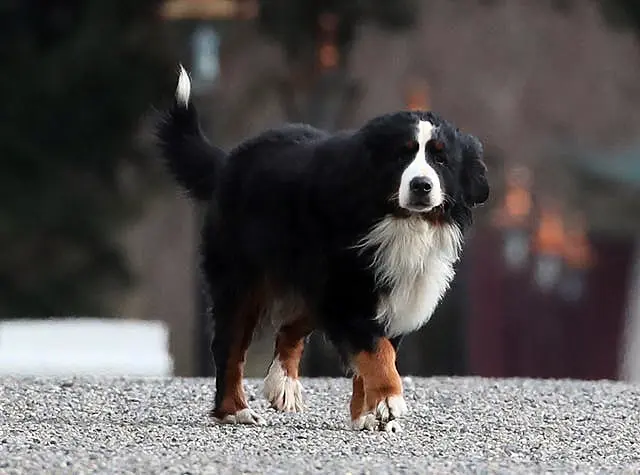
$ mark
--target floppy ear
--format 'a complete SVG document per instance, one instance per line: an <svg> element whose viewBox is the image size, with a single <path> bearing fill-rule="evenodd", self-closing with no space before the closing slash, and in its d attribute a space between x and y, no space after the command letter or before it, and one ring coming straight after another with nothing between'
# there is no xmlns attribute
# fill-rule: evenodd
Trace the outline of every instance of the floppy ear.
<svg viewBox="0 0 640 475"><path fill-rule="evenodd" d="M479 139L472 135L463 135L463 162L462 183L465 202L471 207L477 206L486 202L489 196L489 186L486 174L487 168L483 161L483 147Z"/></svg>

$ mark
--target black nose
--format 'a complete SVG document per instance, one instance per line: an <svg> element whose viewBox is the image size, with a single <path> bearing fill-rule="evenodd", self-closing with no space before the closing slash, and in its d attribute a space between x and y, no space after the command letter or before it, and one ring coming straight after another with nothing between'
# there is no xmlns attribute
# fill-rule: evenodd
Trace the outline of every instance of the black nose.
<svg viewBox="0 0 640 475"><path fill-rule="evenodd" d="M419 194L428 194L432 188L432 184L431 180L427 177L423 176L418 176L420 177L415 177L410 181L409 186L411 192Z"/></svg>

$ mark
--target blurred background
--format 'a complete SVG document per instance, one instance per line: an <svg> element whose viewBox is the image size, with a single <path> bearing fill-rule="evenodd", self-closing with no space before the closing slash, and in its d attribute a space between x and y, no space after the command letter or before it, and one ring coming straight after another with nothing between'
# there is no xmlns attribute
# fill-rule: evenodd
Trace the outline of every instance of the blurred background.
<svg viewBox="0 0 640 475"><path fill-rule="evenodd" d="M1 2L0 152L0 374L64 374L211 375L209 341L197 252L200 213L166 176L154 152L151 128L159 110L171 102L180 61L190 70L206 134L227 148L264 127L301 120L330 130L358 126L376 114L407 108L433 109L484 141L492 188L491 200L479 211L452 289L427 326L404 341L398 363L402 374L640 380L640 3L636 0L166 0L28 0ZM304 356L303 375L341 375L334 352L320 337L312 337ZM247 376L262 376L272 355L272 338L258 334L249 357Z"/></svg>

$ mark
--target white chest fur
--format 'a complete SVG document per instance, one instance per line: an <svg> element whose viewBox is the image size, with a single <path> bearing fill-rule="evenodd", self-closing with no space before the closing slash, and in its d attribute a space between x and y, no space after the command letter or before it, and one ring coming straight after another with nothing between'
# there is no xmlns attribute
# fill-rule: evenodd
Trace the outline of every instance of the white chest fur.
<svg viewBox="0 0 640 475"><path fill-rule="evenodd" d="M462 240L462 236L458 227L452 224L439 225L435 226L421 219L400 219L388 217L373 227L361 244L363 248L375 248L372 264L378 284L391 289L388 293L381 296L378 304L377 318L384 322L387 334L390 337L414 331L426 323L432 315L437 305L447 290L454 276L454 265L459 256Z"/></svg>

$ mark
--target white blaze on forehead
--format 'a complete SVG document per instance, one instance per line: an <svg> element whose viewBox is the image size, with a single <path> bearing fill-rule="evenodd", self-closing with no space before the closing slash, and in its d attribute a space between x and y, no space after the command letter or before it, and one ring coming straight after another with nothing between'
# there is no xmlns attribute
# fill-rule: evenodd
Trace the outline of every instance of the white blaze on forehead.
<svg viewBox="0 0 640 475"><path fill-rule="evenodd" d="M406 208L410 207L410 183L413 178L420 177L425 177L431 180L432 187L430 194L431 202L431 207L435 207L441 205L444 199L441 185L439 177L437 173L427 161L426 156L426 145L432 138L436 129L432 123L428 121L420 121L417 126L416 137L419 147L417 152L414 158L404 171L401 177L399 192L399 203L401 207Z"/></svg>
<svg viewBox="0 0 640 475"><path fill-rule="evenodd" d="M435 129L434 125L428 121L419 121L417 129L417 136L416 138L420 146L420 149L424 151L426 146L427 142L432 139Z"/></svg>

